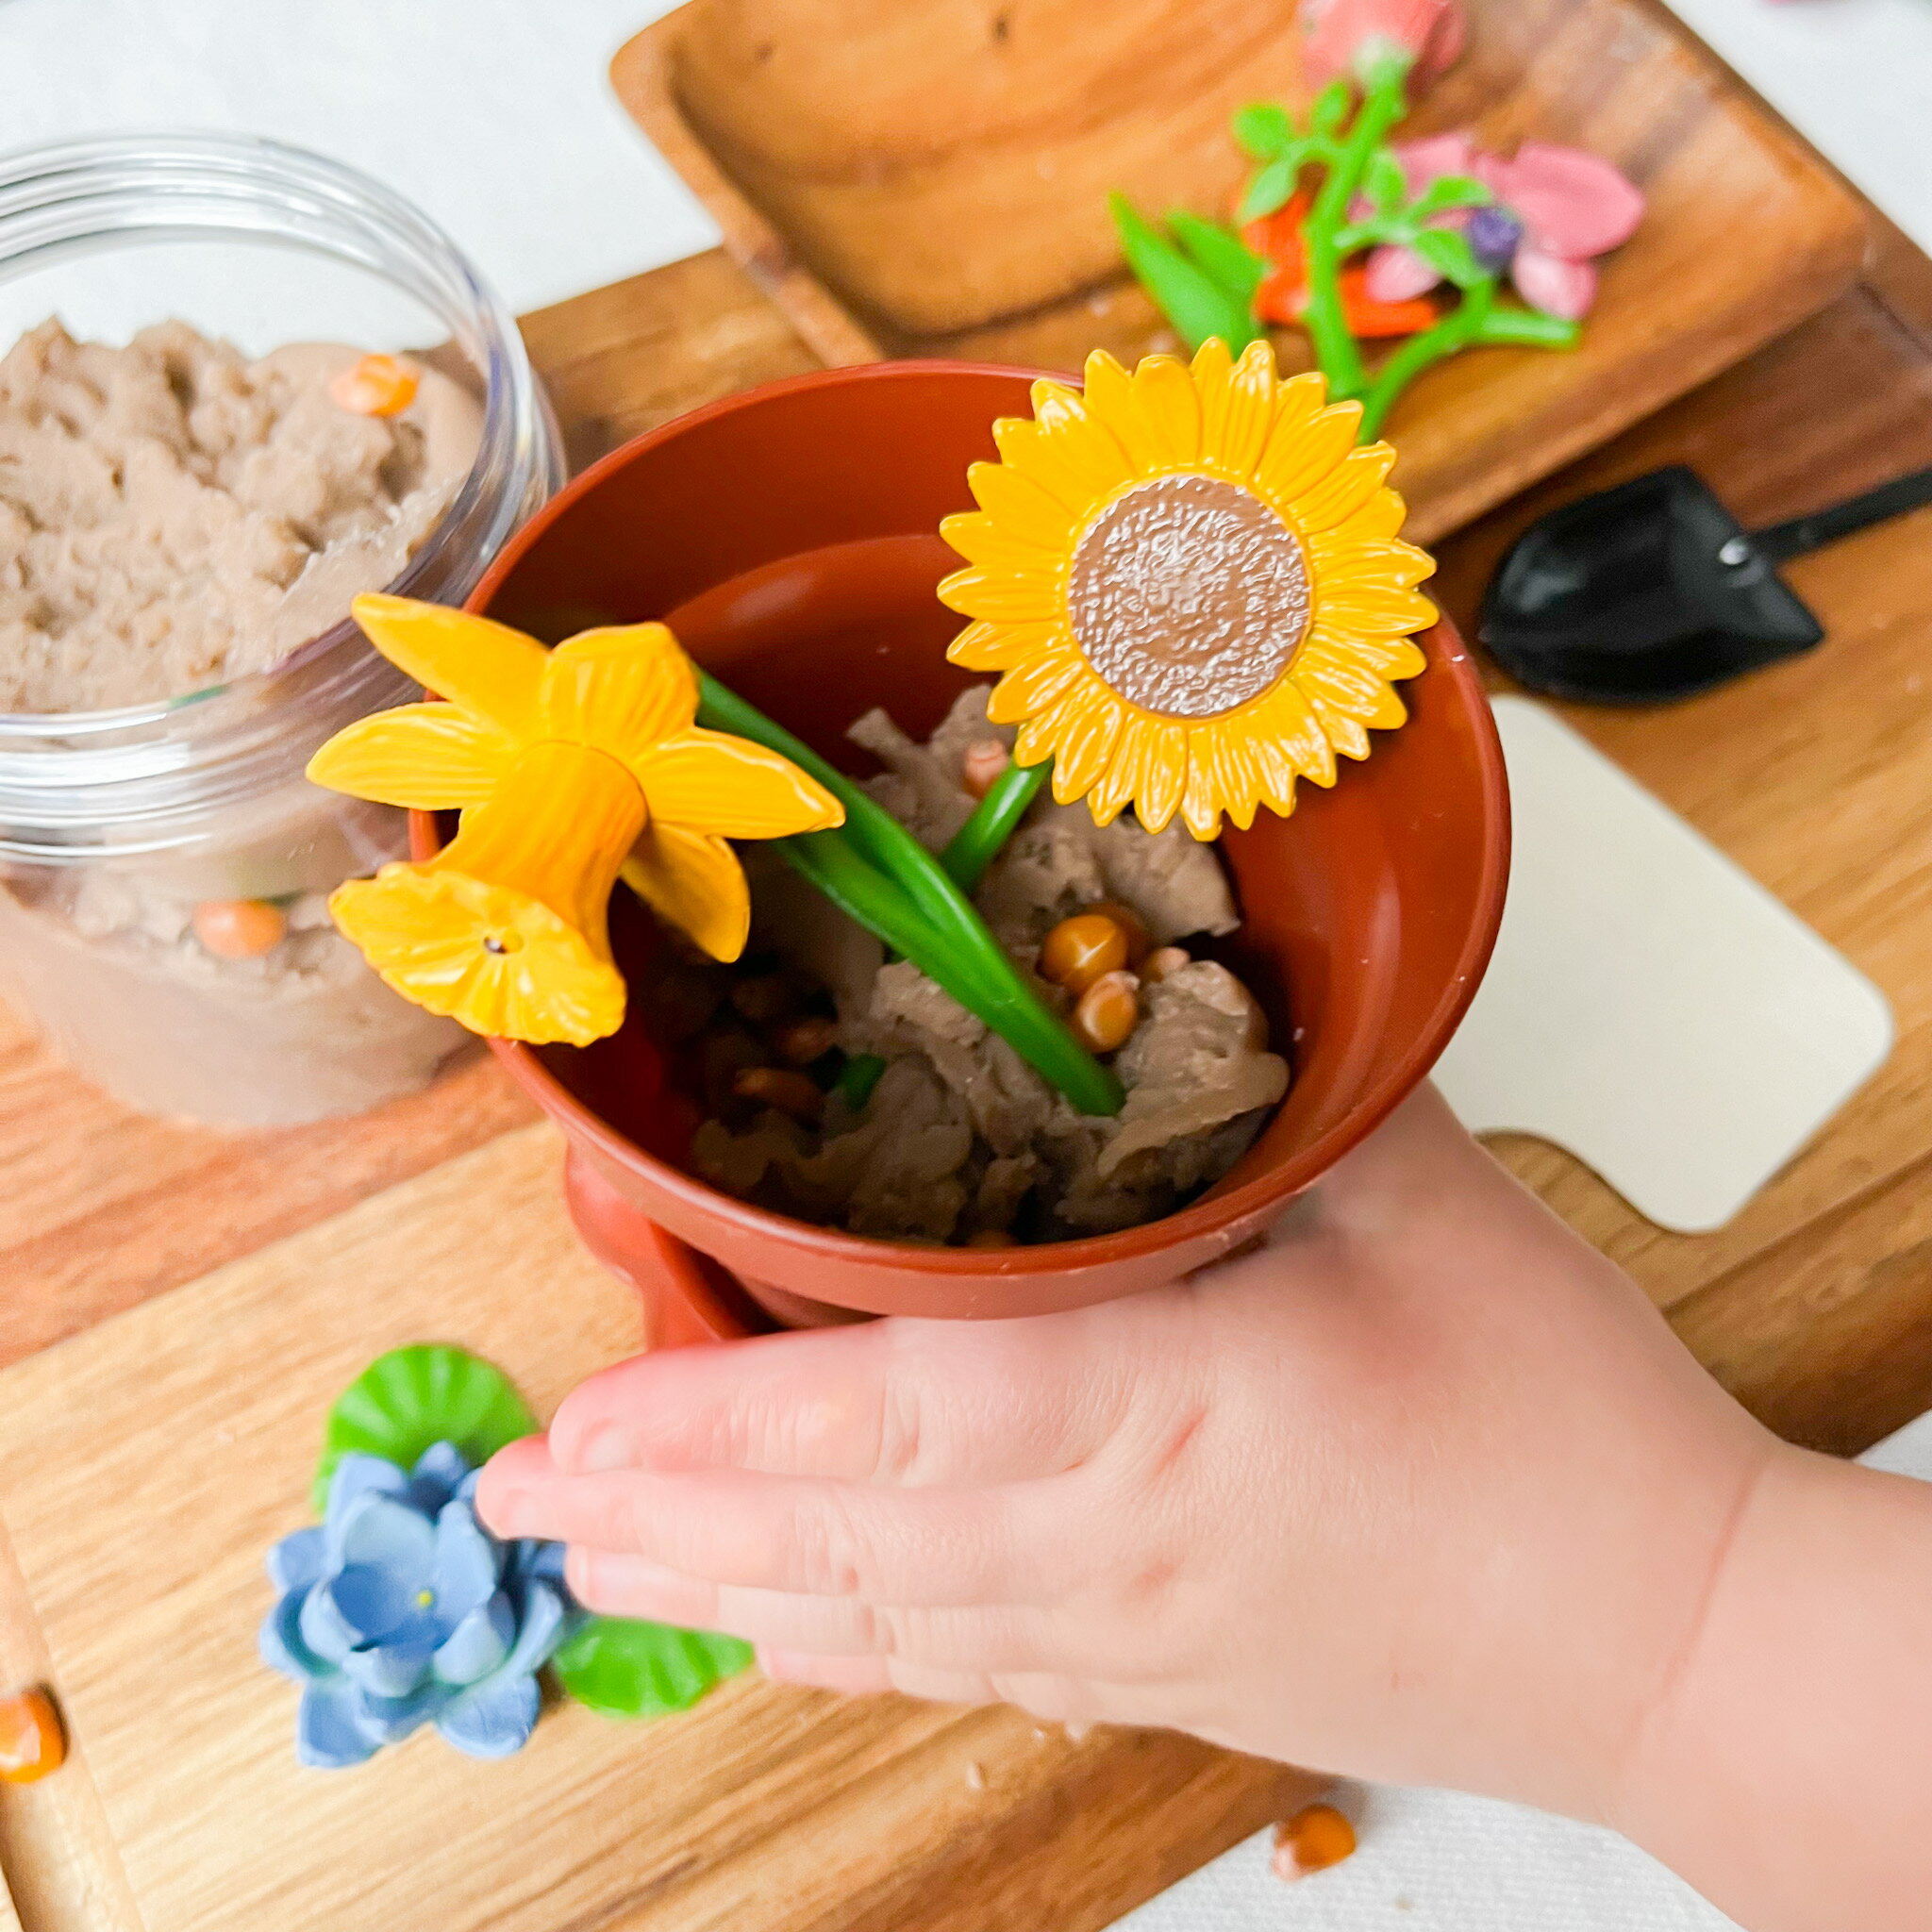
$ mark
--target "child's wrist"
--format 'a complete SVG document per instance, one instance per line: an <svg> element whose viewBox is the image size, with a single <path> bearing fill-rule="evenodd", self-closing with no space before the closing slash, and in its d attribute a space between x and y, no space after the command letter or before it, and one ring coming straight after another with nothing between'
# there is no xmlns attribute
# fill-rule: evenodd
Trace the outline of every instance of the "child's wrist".
<svg viewBox="0 0 1932 1932"><path fill-rule="evenodd" d="M1932 1807L1932 1654L1922 1636L1932 1617L1932 1488L1781 1446L1766 1461L1734 1528L1690 1649L1635 1739L1609 1820L1757 1931L1915 1923L1932 1894L1932 1850L1923 1826Z"/></svg>

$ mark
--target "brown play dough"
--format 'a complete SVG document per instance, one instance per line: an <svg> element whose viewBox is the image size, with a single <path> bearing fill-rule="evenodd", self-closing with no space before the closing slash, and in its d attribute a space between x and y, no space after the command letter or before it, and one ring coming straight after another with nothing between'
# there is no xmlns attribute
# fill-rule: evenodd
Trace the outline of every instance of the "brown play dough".
<svg viewBox="0 0 1932 1932"><path fill-rule="evenodd" d="M409 362L419 385L409 406L392 418L357 414L332 400L328 383L362 353L341 344L291 343L257 360L176 321L146 328L124 348L76 341L53 319L21 339L0 363L0 710L48 713L110 708L175 698L269 667L344 617L353 595L391 583L432 531L470 469L480 439L481 410L472 394L431 368Z"/></svg>
<svg viewBox="0 0 1932 1932"><path fill-rule="evenodd" d="M272 667L347 617L354 595L392 583L435 529L476 457L482 412L470 392L426 365L406 359L416 391L394 416L362 415L333 398L329 384L363 353L341 344L291 344L256 360L175 321L143 330L125 348L77 342L54 320L25 336L0 362L0 712L64 714L168 702ZM238 1125L284 1124L359 1110L421 1086L465 1036L391 992L328 923L325 895L343 878L404 856L403 815L303 785L296 756L280 781L260 791L211 795L195 838L152 851L78 848L71 860L0 861L0 984L79 1070L137 1108Z"/></svg>

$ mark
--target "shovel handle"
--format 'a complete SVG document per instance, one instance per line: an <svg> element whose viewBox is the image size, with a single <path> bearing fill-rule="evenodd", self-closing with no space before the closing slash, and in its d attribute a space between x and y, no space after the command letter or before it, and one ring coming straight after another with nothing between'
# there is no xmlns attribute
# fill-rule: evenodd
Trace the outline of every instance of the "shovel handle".
<svg viewBox="0 0 1932 1932"><path fill-rule="evenodd" d="M1769 562L1776 564L1809 552L1870 525L1932 502L1932 468L1925 468L1889 482L1841 503L1758 531L1750 539L1754 548Z"/></svg>

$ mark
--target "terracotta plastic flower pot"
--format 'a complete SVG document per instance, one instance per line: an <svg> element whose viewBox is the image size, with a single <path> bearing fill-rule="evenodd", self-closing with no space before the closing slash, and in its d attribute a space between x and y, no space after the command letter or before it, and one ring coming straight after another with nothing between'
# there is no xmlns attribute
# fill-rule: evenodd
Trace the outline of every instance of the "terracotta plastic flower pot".
<svg viewBox="0 0 1932 1932"><path fill-rule="evenodd" d="M980 1318L1059 1309L1128 1294L1172 1279L1246 1243L1424 1078L1474 995L1496 934L1507 874L1507 804L1501 755L1484 695L1456 633L1445 624L1424 638L1430 668L1404 689L1413 716L1327 791L1305 786L1290 820L1267 812L1222 841L1245 923L1220 954L1259 996L1295 1073L1290 1094L1237 1169L1201 1199L1170 1218L1117 1234L1030 1248L943 1249L864 1239L791 1220L718 1192L679 1165L698 1110L672 1086L636 1012L619 1036L583 1050L495 1044L501 1059L567 1136L570 1209L590 1248L645 1294L655 1343L890 1313ZM959 621L934 600L934 585L958 560L934 534L942 515L970 507L967 465L994 456L992 419L1029 412L1026 373L924 360L833 370L744 392L690 414L628 443L575 482L509 543L470 607L553 640L592 624L665 618L699 661L847 771L872 767L841 735L855 715L877 703L914 735L933 727L970 676L943 660ZM612 928L620 958L650 942L646 921L620 891Z"/></svg>

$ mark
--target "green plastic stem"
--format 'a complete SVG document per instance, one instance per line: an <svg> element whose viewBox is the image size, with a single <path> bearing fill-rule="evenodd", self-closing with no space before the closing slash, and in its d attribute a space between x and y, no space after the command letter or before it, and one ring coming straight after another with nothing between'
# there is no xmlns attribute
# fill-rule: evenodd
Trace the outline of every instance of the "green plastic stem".
<svg viewBox="0 0 1932 1932"><path fill-rule="evenodd" d="M1382 63L1365 84L1363 100L1335 163L1331 167L1302 229L1308 276L1308 299L1304 320L1334 401L1362 396L1370 386L1360 349L1347 324L1340 288L1341 255L1338 242L1372 157L1406 111L1405 83L1410 59L1396 56Z"/></svg>
<svg viewBox="0 0 1932 1932"><path fill-rule="evenodd" d="M699 723L763 744L801 767L839 799L847 813L844 827L772 841L780 857L847 913L912 962L1002 1037L1084 1115L1117 1115L1125 1101L1118 1077L1087 1052L1034 992L946 871L905 827L841 772L702 671Z"/></svg>
<svg viewBox="0 0 1932 1932"><path fill-rule="evenodd" d="M969 819L941 855L940 863L963 893L971 894L977 887L989 864L996 857L1039 793L1050 774L1051 759L1027 768L1009 763L979 802Z"/></svg>
<svg viewBox="0 0 1932 1932"><path fill-rule="evenodd" d="M1455 308L1430 328L1410 338L1383 363L1365 399L1359 437L1366 441L1374 439L1401 391L1425 367L1466 347L1480 338L1490 316L1497 287L1493 276L1466 289Z"/></svg>

